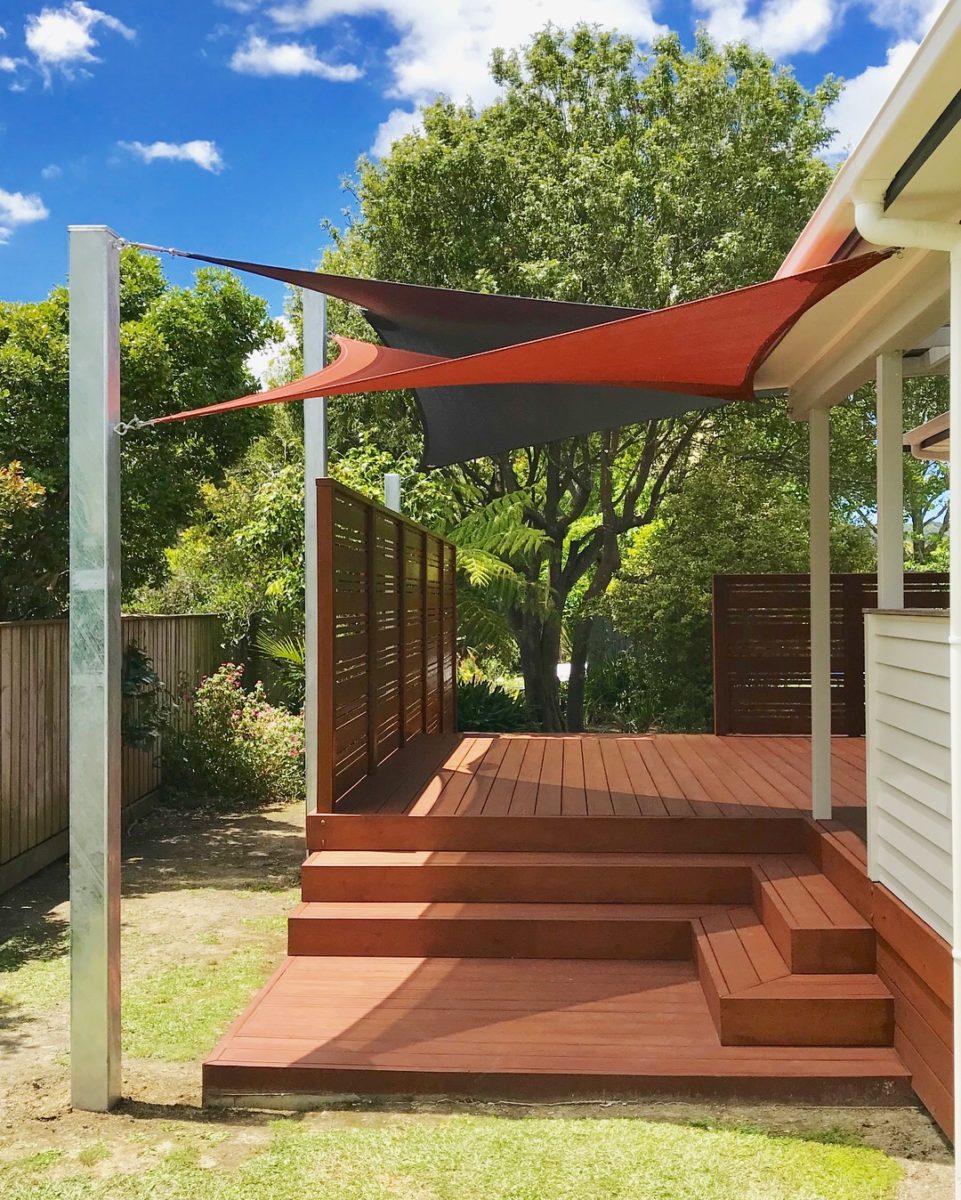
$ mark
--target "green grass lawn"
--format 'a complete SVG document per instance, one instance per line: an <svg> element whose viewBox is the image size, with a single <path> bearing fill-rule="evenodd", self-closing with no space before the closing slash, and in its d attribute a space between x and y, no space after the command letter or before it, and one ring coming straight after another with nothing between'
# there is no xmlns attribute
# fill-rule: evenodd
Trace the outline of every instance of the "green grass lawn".
<svg viewBox="0 0 961 1200"><path fill-rule="evenodd" d="M137 1169L112 1171L101 1143L67 1157L48 1152L0 1168L0 1194L23 1200L79 1200L106 1197L115 1200L275 1200L397 1200L670 1200L880 1200L892 1196L901 1171L883 1153L830 1136L776 1136L754 1129L649 1122L637 1119L557 1119L456 1116L448 1118L405 1119L319 1130L294 1117L273 1123L268 1143L237 1164L218 1161L223 1143L178 1144L159 1142L155 1160Z"/></svg>

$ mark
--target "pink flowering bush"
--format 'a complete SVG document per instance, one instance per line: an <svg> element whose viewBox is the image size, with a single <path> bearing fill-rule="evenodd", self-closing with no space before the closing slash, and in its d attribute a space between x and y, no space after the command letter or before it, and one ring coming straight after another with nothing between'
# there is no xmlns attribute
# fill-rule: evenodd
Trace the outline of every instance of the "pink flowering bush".
<svg viewBox="0 0 961 1200"><path fill-rule="evenodd" d="M302 716L269 704L260 681L249 691L243 687L243 667L228 662L200 683L193 698L191 726L184 732L168 731L162 741L164 783L175 799L189 804L212 804L226 808L253 807L304 799L304 725Z"/></svg>

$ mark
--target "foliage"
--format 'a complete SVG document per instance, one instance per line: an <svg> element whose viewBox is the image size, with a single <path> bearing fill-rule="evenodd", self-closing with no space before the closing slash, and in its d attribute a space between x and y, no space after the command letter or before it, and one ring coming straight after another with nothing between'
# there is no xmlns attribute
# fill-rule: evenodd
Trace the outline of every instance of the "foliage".
<svg viewBox="0 0 961 1200"><path fill-rule="evenodd" d="M129 643L124 650L121 687L122 701L121 731L123 744L142 750L150 749L156 746L164 729L168 727L171 715L171 704L168 693L150 658L143 649L134 643Z"/></svg>
<svg viewBox="0 0 961 1200"><path fill-rule="evenodd" d="M522 697L511 694L503 688L485 679L476 678L468 680L458 680L457 689L458 729L470 732L517 732L530 729Z"/></svg>
<svg viewBox="0 0 961 1200"><path fill-rule="evenodd" d="M41 503L45 490L41 485L24 474L21 462L15 460L6 465L0 464L0 535L8 534L16 520L26 516Z"/></svg>
<svg viewBox="0 0 961 1200"><path fill-rule="evenodd" d="M163 773L166 788L175 799L186 804L205 804L226 808L243 808L275 803L289 803L304 797L304 719L269 704L259 681L249 693L242 685L243 667L228 662L199 684L192 704L193 717L186 731L166 731L162 745Z"/></svg>
<svg viewBox="0 0 961 1200"><path fill-rule="evenodd" d="M740 45L719 49L702 33L690 53L672 36L657 40L650 56L639 56L632 40L583 26L568 34L548 28L519 53L496 53L491 70L502 96L481 112L442 99L422 112L423 130L403 138L378 162L362 160L351 187L358 209L324 261L326 270L496 292L657 308L770 277L829 182L830 170L817 155L830 136L823 114L839 92L832 78L811 91L761 53ZM499 597L483 582L460 611L489 618L477 641L499 645L508 629L517 646L531 716L546 729L561 727L562 718L556 673L566 618L570 626L572 669L568 722L578 728L586 647L596 609L619 568L622 549L633 530L649 525L716 431L718 416L701 413L519 452L443 473L452 482L446 527L454 528L478 507L494 512L505 501L516 539L500 551L481 540L470 543L506 564ZM386 395L334 409L331 431L336 445L376 428L383 449L406 454L418 431L409 397ZM363 336L358 316L335 304L333 326ZM486 565L475 555L469 571Z"/></svg>
<svg viewBox="0 0 961 1200"><path fill-rule="evenodd" d="M294 634L280 634L261 630L258 634L255 643L256 648L279 666L282 672L289 703L296 711L303 711L306 685L306 645L304 637Z"/></svg>
<svg viewBox="0 0 961 1200"><path fill-rule="evenodd" d="M67 490L68 333L69 299L66 287L57 287L40 303L0 303L0 444L13 460L0 480L0 620L57 616L65 610L67 591L68 515ZM223 271L199 270L192 288L175 288L164 279L158 260L129 247L121 252L121 392L123 417L162 415L243 394L256 386L245 365L248 355L279 335L278 326L268 318L265 303L248 292L235 277ZM164 550L197 510L201 482L219 479L266 420L260 411L252 410L187 425L152 427L127 436L122 443L123 578L127 594L164 574ZM10 524L4 512L14 483L22 498L29 479L29 499Z"/></svg>

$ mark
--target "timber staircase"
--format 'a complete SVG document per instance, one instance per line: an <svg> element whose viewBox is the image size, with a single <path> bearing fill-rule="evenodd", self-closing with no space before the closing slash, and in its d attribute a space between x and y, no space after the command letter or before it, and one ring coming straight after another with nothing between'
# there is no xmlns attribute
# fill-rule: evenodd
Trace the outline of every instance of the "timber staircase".
<svg viewBox="0 0 961 1200"><path fill-rule="evenodd" d="M209 1102L236 1103L348 1093L407 1093L539 1097L669 1094L842 1102L905 1102L910 1096L910 1076L893 1048L894 1001L875 971L875 932L809 859L801 820L752 821L748 852L717 852L731 838L730 821L591 819L592 838L580 837L577 819L412 818L310 817L300 905L289 916L289 958L204 1064L205 1097Z"/></svg>

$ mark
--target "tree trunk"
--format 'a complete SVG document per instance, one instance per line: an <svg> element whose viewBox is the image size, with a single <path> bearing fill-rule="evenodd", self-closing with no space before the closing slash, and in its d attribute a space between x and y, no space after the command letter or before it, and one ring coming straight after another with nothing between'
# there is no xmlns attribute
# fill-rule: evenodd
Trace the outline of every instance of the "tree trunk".
<svg viewBox="0 0 961 1200"><path fill-rule="evenodd" d="M589 616L578 621L573 628L571 655L571 668L567 694L566 717L566 727L569 732L582 732L584 727L584 707L587 661L590 638L595 622L595 617Z"/></svg>
<svg viewBox="0 0 961 1200"><path fill-rule="evenodd" d="M517 622L517 633L525 691L525 702L532 723L543 732L560 732L564 729L560 707L557 668L560 655L560 624L552 620L545 622L535 614L524 613L519 615Z"/></svg>

